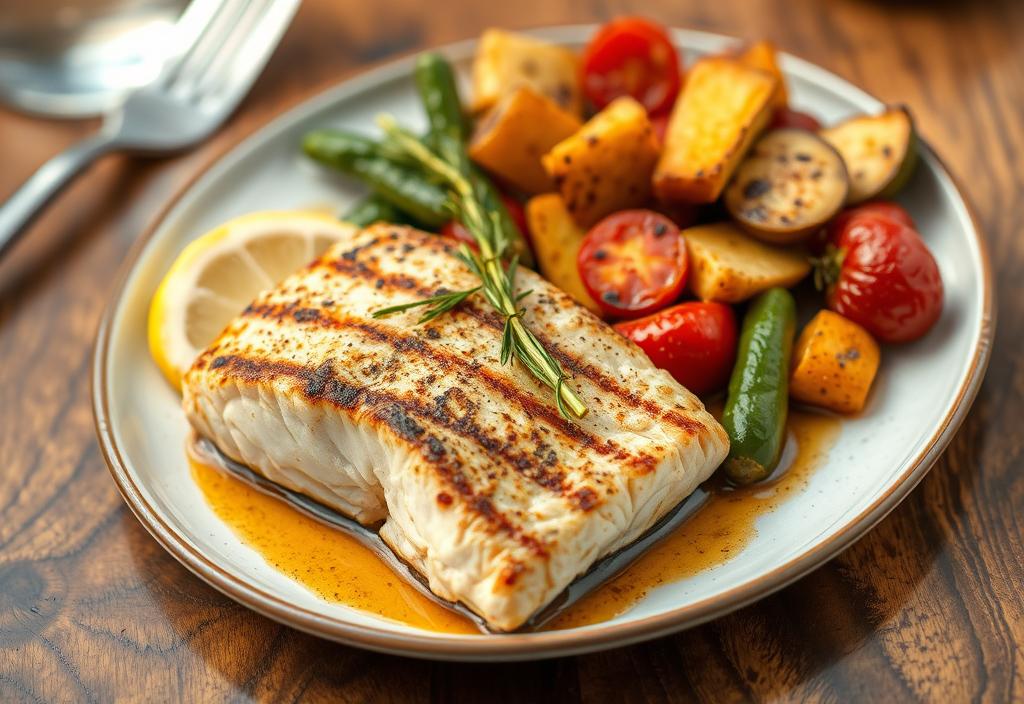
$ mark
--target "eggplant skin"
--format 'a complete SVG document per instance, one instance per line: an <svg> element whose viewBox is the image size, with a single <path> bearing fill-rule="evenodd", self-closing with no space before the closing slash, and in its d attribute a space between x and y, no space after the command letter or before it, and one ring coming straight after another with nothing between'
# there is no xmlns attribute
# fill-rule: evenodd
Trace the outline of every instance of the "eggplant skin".
<svg viewBox="0 0 1024 704"><path fill-rule="evenodd" d="M754 237L773 244L791 244L804 240L825 225L845 204L850 188L850 179L843 159L834 147L816 134L802 129L784 128L770 131L761 137L738 168L724 195L725 205L735 221Z"/></svg>
<svg viewBox="0 0 1024 704"><path fill-rule="evenodd" d="M518 364L500 365L501 320L479 296L425 325L416 326L419 310L374 320L373 311L438 292L475 286L475 277L455 256L449 240L406 228L377 224L332 247L318 260L258 297L200 356L183 380L185 413L197 433L212 440L222 452L280 484L310 496L368 525L381 523L381 535L395 552L421 572L439 597L464 603L496 630L514 630L601 557L633 541L707 478L728 454L726 432L695 397L651 363L639 349L535 273L520 268L516 289L533 292L523 300L525 320L566 370L590 411L582 421L567 421L556 412L549 390Z"/></svg>
<svg viewBox="0 0 1024 704"><path fill-rule="evenodd" d="M851 180L851 185L847 200L848 206L876 198L891 198L906 185L915 170L918 149L916 131L910 111L904 106L890 106L878 116L859 115L820 132L821 136L835 147L845 161Z"/></svg>

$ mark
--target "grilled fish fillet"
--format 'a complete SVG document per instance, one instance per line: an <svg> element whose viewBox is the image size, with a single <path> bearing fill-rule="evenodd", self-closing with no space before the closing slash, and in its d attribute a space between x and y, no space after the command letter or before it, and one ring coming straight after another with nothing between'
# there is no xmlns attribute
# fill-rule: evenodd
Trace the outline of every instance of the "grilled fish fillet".
<svg viewBox="0 0 1024 704"><path fill-rule="evenodd" d="M498 630L516 629L598 559L632 542L708 477L727 455L727 435L696 397L651 363L640 350L535 273L520 269L516 288L527 291L525 321L569 374L590 412L579 422L561 418L547 389L518 364L500 365L501 318L478 296L427 324L416 326L417 310L374 321L372 311L437 293L476 286L476 278L454 255L450 241L413 230L380 225L359 231L252 303L197 360L184 379L184 409L195 430L236 461L367 524L382 522L381 535L391 548L422 573L438 596L465 604Z"/></svg>

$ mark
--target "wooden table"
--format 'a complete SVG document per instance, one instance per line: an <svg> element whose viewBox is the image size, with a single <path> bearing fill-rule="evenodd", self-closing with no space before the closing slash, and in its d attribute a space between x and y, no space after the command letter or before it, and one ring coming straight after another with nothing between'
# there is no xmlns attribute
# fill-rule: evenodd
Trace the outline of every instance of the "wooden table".
<svg viewBox="0 0 1024 704"><path fill-rule="evenodd" d="M392 0L308 0L263 77L231 123L217 137L189 155L155 162L112 156L94 168L52 207L12 258L0 265L0 701L249 699L254 698L372 701L700 700L717 702L755 699L1001 701L1024 698L1024 543L1022 539L1024 448L1024 165L1024 4L1014 0L979 2L872 2L868 0L667 0L605 3L580 0L499 2ZM964 184L987 235L998 280L999 334L987 378L972 413L944 456L910 498L854 548L786 590L714 623L650 643L588 656L517 665L438 664L371 654L302 635L240 607L193 577L158 546L124 507L97 447L89 401L90 356L98 320L125 252L175 190L206 164L279 113L342 78L394 55L474 35L490 24L514 27L602 20L638 9L669 24L752 38L764 36L891 101L909 103L923 132ZM14 189L44 158L93 129L95 125L49 122L0 111L0 198Z"/></svg>

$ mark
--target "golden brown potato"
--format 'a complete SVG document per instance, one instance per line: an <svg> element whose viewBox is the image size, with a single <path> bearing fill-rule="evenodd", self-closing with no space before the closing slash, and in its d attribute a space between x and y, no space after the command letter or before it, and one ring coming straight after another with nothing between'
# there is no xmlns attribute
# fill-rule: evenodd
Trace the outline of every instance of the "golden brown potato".
<svg viewBox="0 0 1024 704"><path fill-rule="evenodd" d="M526 212L540 271L542 275L578 302L600 316L601 311L584 286L577 267L577 255L585 233L572 219L560 195L552 193L534 197L527 203Z"/></svg>
<svg viewBox="0 0 1024 704"><path fill-rule="evenodd" d="M739 61L749 67L765 71L775 76L777 80L777 86L772 98L772 107L777 108L785 108L788 104L788 92L784 76L778 64L777 49L771 41L761 40L746 47L738 56Z"/></svg>
<svg viewBox="0 0 1024 704"><path fill-rule="evenodd" d="M524 85L528 86L553 100L564 109L578 117L582 115L583 101L578 78L578 58L572 50L531 37L498 29L488 29L481 36L472 69L473 100L470 107L474 113L490 109L505 95Z"/></svg>
<svg viewBox="0 0 1024 704"><path fill-rule="evenodd" d="M576 223L583 227L589 227L605 215L622 209L641 206L648 200L651 190L651 176L659 155L659 146L646 112L641 104L628 96L615 100L570 137L556 145L542 160L544 167L555 183Z"/></svg>
<svg viewBox="0 0 1024 704"><path fill-rule="evenodd" d="M790 380L790 396L798 401L843 413L854 413L863 409L880 361L880 351L877 343L867 331L857 324L832 311L821 310L808 324L801 333L795 345L793 356L793 368Z"/></svg>
<svg viewBox="0 0 1024 704"><path fill-rule="evenodd" d="M577 131L581 125L580 120L531 88L523 86L508 95L492 108L478 125L469 146L469 155L477 163L506 182L528 193L540 193L554 190L552 181L542 166L541 157L557 144Z"/></svg>
<svg viewBox="0 0 1024 704"><path fill-rule="evenodd" d="M654 176L654 189L659 199L667 203L680 202L706 203L716 200L748 148L768 123L772 110L772 97L778 85L778 79L770 73L749 67L737 60L724 57L709 57L698 61L687 77L682 94L674 106L666 132L665 145Z"/></svg>
<svg viewBox="0 0 1024 704"><path fill-rule="evenodd" d="M689 286L694 295L703 300L730 303L740 302L772 287L791 287L808 275L811 267L803 250L783 249L764 244L756 240L731 223L717 223L683 229L681 235L685 240L689 262Z"/></svg>

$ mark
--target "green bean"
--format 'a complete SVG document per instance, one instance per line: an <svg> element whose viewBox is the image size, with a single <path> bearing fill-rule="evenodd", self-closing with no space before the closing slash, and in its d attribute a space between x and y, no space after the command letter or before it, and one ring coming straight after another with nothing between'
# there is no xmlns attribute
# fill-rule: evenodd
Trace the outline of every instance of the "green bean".
<svg viewBox="0 0 1024 704"><path fill-rule="evenodd" d="M465 147L468 131L458 93L454 72L449 62L439 54L427 53L420 56L416 64L415 80L430 128L427 138L428 142L447 162L458 164L461 172L471 177L475 189L482 191L486 210L498 213L502 228L508 234L514 250L523 266L535 267L533 254L525 237L511 216L490 179L481 171L471 166Z"/></svg>
<svg viewBox="0 0 1024 704"><path fill-rule="evenodd" d="M380 155L379 144L363 136L336 130L318 130L307 134L303 141L303 150L312 159L359 179L371 187L375 193L425 226L437 227L454 218L449 199L442 189L426 180L418 171L405 165L396 163Z"/></svg>
<svg viewBox="0 0 1024 704"><path fill-rule="evenodd" d="M430 126L430 135L448 134L464 142L468 136L466 122L463 114L453 70L449 62L437 53L426 53L420 55L416 65L415 80Z"/></svg>
<svg viewBox="0 0 1024 704"><path fill-rule="evenodd" d="M358 227L365 227L378 222L384 222L396 224L413 224L411 219L390 202L376 194L371 194L353 205L340 219Z"/></svg>

